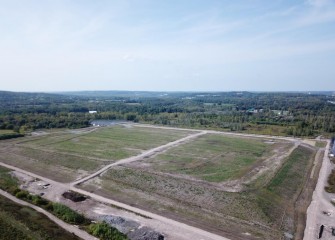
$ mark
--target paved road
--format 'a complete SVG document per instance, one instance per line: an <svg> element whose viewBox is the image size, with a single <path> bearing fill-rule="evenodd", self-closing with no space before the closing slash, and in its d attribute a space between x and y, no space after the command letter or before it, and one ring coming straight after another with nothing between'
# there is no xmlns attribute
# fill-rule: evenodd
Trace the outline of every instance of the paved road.
<svg viewBox="0 0 335 240"><path fill-rule="evenodd" d="M56 217L50 213L41 208L21 200L0 189L0 194L5 197L16 203L17 203L21 205L27 206L45 215L51 220L64 229L71 233L73 233L79 237L86 240L99 240L86 232L72 225L66 223Z"/></svg>
<svg viewBox="0 0 335 240"><path fill-rule="evenodd" d="M324 187L327 186L327 179L331 171L334 167L334 164L331 163L328 156L330 147L330 141L328 141L325 151L321 169L320 168L319 178L313 196L312 201L310 205L307 210L307 217L306 226L304 234L304 240L313 240L318 239L318 235L319 231L321 225L326 225L325 230L323 235L321 239L335 239L335 236L331 236L331 227L335 227L335 210L334 206L330 202L331 198L335 198L335 194L329 194L325 192ZM323 211L331 213L330 215L324 214Z"/></svg>

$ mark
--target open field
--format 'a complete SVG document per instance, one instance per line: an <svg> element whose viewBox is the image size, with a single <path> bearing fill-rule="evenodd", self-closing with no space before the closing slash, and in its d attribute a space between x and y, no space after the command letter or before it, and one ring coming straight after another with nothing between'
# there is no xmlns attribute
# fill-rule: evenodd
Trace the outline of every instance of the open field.
<svg viewBox="0 0 335 240"><path fill-rule="evenodd" d="M88 133L83 134L74 132L67 133L63 135L48 135L23 144L31 147L47 149L64 153L76 154L82 156L94 157L103 159L116 160L129 157L140 153L145 150L159 146L186 136L191 132L187 131L164 130L136 127L129 128L121 126L113 126L115 127L101 128L97 129Z"/></svg>
<svg viewBox="0 0 335 240"><path fill-rule="evenodd" d="M68 182L95 172L105 166L110 168L103 173L95 175L90 179L77 186L82 189L188 224L233 239L280 239L285 231L293 235L304 226L305 207L309 204L319 168L319 161L314 161L316 152L319 148L297 139L264 138L263 136L254 136L230 135L200 130L196 135L194 131L145 126L145 127L128 125L94 129L64 131L42 134L17 140L0 142L2 151L0 161L7 163L60 182ZM160 150L156 148L179 139L183 140ZM123 161L132 156L138 156L130 161ZM182 139L193 134L190 139Z"/></svg>
<svg viewBox="0 0 335 240"><path fill-rule="evenodd" d="M44 176L63 182L68 182L87 175L119 159L136 155L146 150L159 146L186 136L191 133L190 131L172 130L166 130L136 127L128 128L121 126L113 126L113 127L85 130L70 130L43 132L39 132L32 136L0 143L1 147L1 151L0 160L5 163L20 167Z"/></svg>

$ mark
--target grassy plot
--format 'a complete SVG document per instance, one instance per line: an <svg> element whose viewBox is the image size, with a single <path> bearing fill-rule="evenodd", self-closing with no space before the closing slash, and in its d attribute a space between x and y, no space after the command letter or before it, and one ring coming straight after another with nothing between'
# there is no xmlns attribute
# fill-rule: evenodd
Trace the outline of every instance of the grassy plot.
<svg viewBox="0 0 335 240"><path fill-rule="evenodd" d="M312 160L316 151L306 147L299 146L296 150L294 150L287 160L286 162L280 170L272 180L267 187L267 190L270 191L283 198L288 199L296 198L299 191L303 185L305 177L308 172L307 171L311 164L311 158Z"/></svg>
<svg viewBox="0 0 335 240"><path fill-rule="evenodd" d="M308 147L298 146L287 159L285 163L268 185L257 193L258 201L259 205L263 211L268 217L271 223L282 229L293 233L297 223L295 217L296 212L295 203L299 197L309 176L309 174L314 158L316 151Z"/></svg>
<svg viewBox="0 0 335 240"><path fill-rule="evenodd" d="M11 152L0 153L0 161L8 164L34 173L38 175L44 176L57 181L62 182L67 182L75 180L79 174L77 170L67 168L60 166L55 165L57 164L46 164L43 162L34 160L23 155L18 155Z"/></svg>
<svg viewBox="0 0 335 240"><path fill-rule="evenodd" d="M46 151L41 149L37 149L25 147L19 147L21 148L12 149L12 152L18 155L30 158L35 160L37 164L44 164L49 165L60 166L71 169L79 169L87 171L93 171L102 166L108 163L108 161L101 161L94 159L87 158L84 156L82 157L63 153L55 151Z"/></svg>
<svg viewBox="0 0 335 240"><path fill-rule="evenodd" d="M128 128L120 126L105 128L100 128L92 132L86 131L66 131L50 132L36 136L13 141L5 146L10 150L4 151L0 154L0 161L35 173L42 176L45 176L57 181L64 182L72 181L78 178L93 172L102 167L116 160L132 156L138 154L144 150L159 146L186 136L191 133L190 131L166 130L152 128L136 127Z"/></svg>
<svg viewBox="0 0 335 240"><path fill-rule="evenodd" d="M321 148L325 148L327 144L327 142L325 141L316 141L316 145L314 146Z"/></svg>
<svg viewBox="0 0 335 240"><path fill-rule="evenodd" d="M253 164L264 159L270 153L273 146L263 142L262 140L256 139L250 139L211 134L207 134L191 142L179 146L157 156L153 159L148 159L147 162L150 162L155 170L172 173L184 174L199 178L206 181L215 182L221 182L226 180L239 178L249 171Z"/></svg>
<svg viewBox="0 0 335 240"><path fill-rule="evenodd" d="M83 156L88 156L105 159L116 160L132 156L140 153L141 151L156 147L178 139L188 135L190 132L186 131L170 130L166 130L151 128L132 127L128 128L120 126L113 126L115 127L101 128L93 132L85 134L73 134L73 136L59 139L59 141L52 139L45 137L39 141L36 140L28 143L30 146L41 147L61 152L77 154Z"/></svg>

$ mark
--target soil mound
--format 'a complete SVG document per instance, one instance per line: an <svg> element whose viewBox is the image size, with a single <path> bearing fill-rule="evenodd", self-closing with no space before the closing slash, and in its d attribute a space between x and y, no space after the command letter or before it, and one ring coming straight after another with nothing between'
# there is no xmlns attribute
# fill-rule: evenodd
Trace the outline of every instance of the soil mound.
<svg viewBox="0 0 335 240"><path fill-rule="evenodd" d="M87 198L87 197L79 193L71 191L66 191L68 192L64 192L62 195L64 198L69 199L74 202L81 202L86 200Z"/></svg>

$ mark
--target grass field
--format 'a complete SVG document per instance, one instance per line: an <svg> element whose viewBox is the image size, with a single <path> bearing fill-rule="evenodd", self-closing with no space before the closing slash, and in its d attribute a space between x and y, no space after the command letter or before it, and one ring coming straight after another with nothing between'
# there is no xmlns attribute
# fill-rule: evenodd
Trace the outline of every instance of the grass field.
<svg viewBox="0 0 335 240"><path fill-rule="evenodd" d="M132 127L128 128L120 126L113 126L115 127L101 128L93 132L85 134L67 134L60 136L58 135L44 136L39 139L26 143L30 146L57 151L64 153L69 153L111 160L116 160L129 157L140 153L145 150L159 146L186 136L191 133L188 131L166 130L151 128Z"/></svg>
<svg viewBox="0 0 335 240"><path fill-rule="evenodd" d="M263 211L269 218L270 222L289 232L294 232L297 223L295 217L296 212L295 207L295 203L299 196L303 190L309 176L311 167L313 162L316 151L310 148L299 146L287 159L285 163L268 185L264 188L259 190L257 194L259 205Z"/></svg>
<svg viewBox="0 0 335 240"><path fill-rule="evenodd" d="M213 134L207 134L191 142L179 146L145 161L146 163L150 163L152 168L158 171L188 175L210 182L220 182L239 178L243 176L252 169L254 164L262 161L272 153L272 150L276 148L277 144L270 144L266 143L261 139L251 139Z"/></svg>
<svg viewBox="0 0 335 240"><path fill-rule="evenodd" d="M0 153L0 161L12 165L23 168L40 175L62 182L68 182L87 175L116 160L136 155L144 151L167 143L189 135L191 131L169 130L165 130L152 128L138 127L127 128L122 126L115 126L106 128L100 128L93 131L85 130L64 130L45 132L39 135L12 140L9 143L1 142L3 148L10 148L10 151L5 150Z"/></svg>
<svg viewBox="0 0 335 240"><path fill-rule="evenodd" d="M326 147L327 143L326 141L316 141L316 145L314 146L321 148L322 148Z"/></svg>
<svg viewBox="0 0 335 240"><path fill-rule="evenodd" d="M151 211L235 239L281 239L283 231L293 233L299 219L304 213L304 208L297 210L296 202L301 200L298 205L305 206L312 192L313 184L307 183L316 150L321 146L298 145L288 141L226 135L209 133L138 161L113 167L103 175L81 185L85 189L137 207ZM115 126L89 131L91 129L70 131L66 130L1 142L0 160L46 177L63 182L71 181L79 176L83 176L119 159L137 155L147 150L187 136L192 131L185 131L140 127L131 127ZM4 175L7 182L11 183L9 176ZM242 188L231 188L240 183Z"/></svg>

